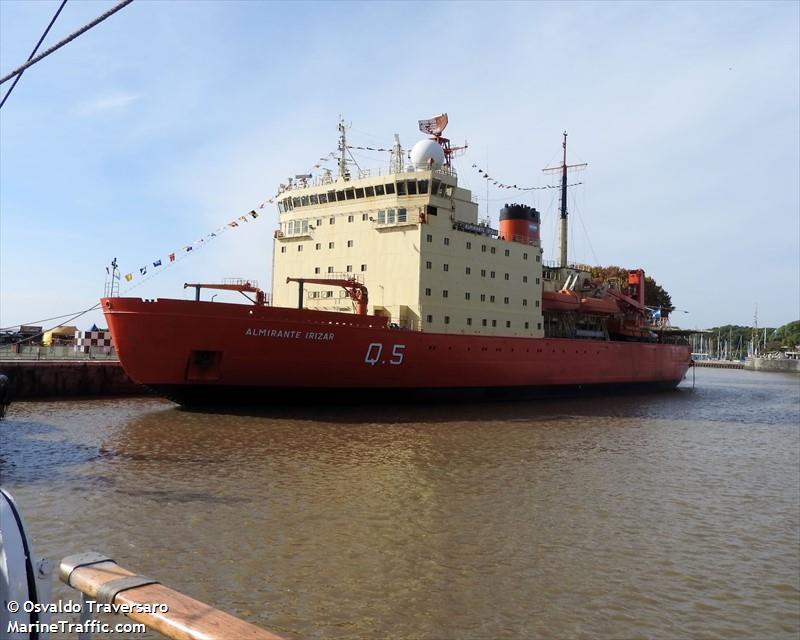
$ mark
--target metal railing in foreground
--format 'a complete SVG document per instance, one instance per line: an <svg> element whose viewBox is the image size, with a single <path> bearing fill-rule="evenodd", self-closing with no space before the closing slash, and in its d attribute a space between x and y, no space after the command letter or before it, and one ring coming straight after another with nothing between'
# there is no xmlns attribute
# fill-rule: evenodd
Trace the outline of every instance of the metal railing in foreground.
<svg viewBox="0 0 800 640"><path fill-rule="evenodd" d="M134 574L102 554L92 552L65 557L60 563L59 576L64 583L82 593L81 622L88 621L93 616L87 603L92 602L104 605L114 605L130 619L143 624L166 637L175 640L283 640L278 636L171 589L151 579ZM81 639L88 639L88 634L81 634Z"/></svg>

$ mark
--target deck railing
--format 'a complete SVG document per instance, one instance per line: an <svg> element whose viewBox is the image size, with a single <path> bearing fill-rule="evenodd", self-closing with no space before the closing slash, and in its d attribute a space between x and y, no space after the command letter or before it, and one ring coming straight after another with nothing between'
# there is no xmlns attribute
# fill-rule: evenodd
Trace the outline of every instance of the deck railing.
<svg viewBox="0 0 800 640"><path fill-rule="evenodd" d="M113 560L98 553L91 552L64 558L60 563L59 574L61 581L82 594L81 619L82 627L90 629L94 626L89 623L95 614L88 604L116 605L127 617L172 640L282 640L278 636L174 590L154 580L135 574L120 566ZM88 640L90 636L86 630L79 635L79 640Z"/></svg>

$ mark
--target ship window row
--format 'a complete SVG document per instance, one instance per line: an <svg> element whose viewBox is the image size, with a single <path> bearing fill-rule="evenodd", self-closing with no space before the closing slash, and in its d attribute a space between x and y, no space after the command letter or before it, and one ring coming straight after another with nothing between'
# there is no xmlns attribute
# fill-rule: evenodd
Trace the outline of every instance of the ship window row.
<svg viewBox="0 0 800 640"><path fill-rule="evenodd" d="M333 266L327 266L326 274L334 274L339 273L335 271ZM352 265L346 265L345 273L352 273L354 270ZM318 274L322 273L322 267L316 266L313 273ZM360 271L363 272L367 271L367 264L360 264Z"/></svg>
<svg viewBox="0 0 800 640"><path fill-rule="evenodd" d="M488 297L489 303L496 303L496 296L492 294L486 294L482 293L480 296L480 302L486 302ZM433 292L432 288L428 287L424 289L425 296L429 297L433 296ZM441 298L449 298L449 290L443 289L441 292ZM464 292L464 299L468 301L472 299L472 292ZM503 296L503 304L511 304L511 299L507 296ZM522 306L528 306L528 298L521 298ZM536 300L534 306L538 308L540 305L540 301Z"/></svg>
<svg viewBox="0 0 800 640"><path fill-rule="evenodd" d="M491 279L496 279L497 272L493 270L480 269L480 276L486 278L488 272L488 277ZM433 262L429 260L425 262L425 267L428 271L433 269ZM472 271L471 266L465 266L465 275L471 275ZM442 266L444 272L449 272L449 263L443 263ZM505 281L510 281L510 273L507 272L503 274ZM522 275L522 283L528 283L528 275ZM536 284L540 284L540 278L536 277Z"/></svg>
<svg viewBox="0 0 800 640"><path fill-rule="evenodd" d="M307 206L322 205L337 202L345 202L353 200L397 194L399 196L434 195L442 197L451 197L455 188L436 179L430 181L426 179L419 180L413 179L407 179L389 183L359 187L352 187L315 194L287 197L278 202L279 213L283 213Z"/></svg>
<svg viewBox="0 0 800 640"><path fill-rule="evenodd" d="M498 325L498 319L491 319L483 318L480 319L482 327L491 327L496 328ZM443 317L443 323L450 326L452 318L448 314ZM434 318L433 314L428 314L426 317L426 322L431 325L434 322ZM473 326L473 318L467 316L466 321L467 326ZM513 323L509 320L505 320L505 328L513 328ZM530 321L525 321L523 324L524 329L530 329ZM537 325L537 329L541 330L542 326L540 322Z"/></svg>
<svg viewBox="0 0 800 640"><path fill-rule="evenodd" d="M496 247L490 247L485 244L481 244L481 252L485 253L488 252L492 254L496 254ZM449 246L451 241L448 236L443 236L443 243L445 246ZM433 242L433 234L426 234L426 240L429 244ZM465 246L467 250L472 250L472 241L466 241ZM504 251L504 257L511 257L511 250L507 248ZM528 252L523 252L523 259L528 260ZM538 256L536 261L539 261Z"/></svg>
<svg viewBox="0 0 800 640"><path fill-rule="evenodd" d="M322 226L325 222L323 218L291 219L280 224L280 232L279 237L294 237L311 234L317 228ZM369 221L381 224L402 224L410 220L407 208L388 208L390 209L375 210L360 213L360 221ZM347 214L347 223L354 223L357 214ZM332 216L327 219L327 225L335 225L337 216ZM428 211L436 207L427 207Z"/></svg>
<svg viewBox="0 0 800 640"><path fill-rule="evenodd" d="M320 243L315 243L314 247L316 251L322 250L324 244ZM354 248L354 240L347 240L346 243L347 248ZM335 242L332 241L327 243L327 248L331 250L335 249ZM302 252L305 245L301 244L297 244L297 252ZM287 246L283 245L281 248L281 253L287 253Z"/></svg>

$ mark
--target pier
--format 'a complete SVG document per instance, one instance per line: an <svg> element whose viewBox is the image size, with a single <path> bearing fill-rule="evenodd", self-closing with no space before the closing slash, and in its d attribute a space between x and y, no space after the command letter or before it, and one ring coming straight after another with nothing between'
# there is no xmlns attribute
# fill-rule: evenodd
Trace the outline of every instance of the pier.
<svg viewBox="0 0 800 640"><path fill-rule="evenodd" d="M739 361L713 360L699 360L694 362L694 366L697 367L715 368L724 369L745 369L745 364Z"/></svg>
<svg viewBox="0 0 800 640"><path fill-rule="evenodd" d="M147 389L135 383L127 376L118 360L17 360L0 360L0 373L5 374L9 379L13 399L43 398L52 397L150 395Z"/></svg>

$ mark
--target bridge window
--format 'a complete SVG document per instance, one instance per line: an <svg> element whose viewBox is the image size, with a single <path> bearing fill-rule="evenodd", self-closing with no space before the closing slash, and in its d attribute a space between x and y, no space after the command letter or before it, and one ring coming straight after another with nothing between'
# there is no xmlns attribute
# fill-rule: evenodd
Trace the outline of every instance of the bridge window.
<svg viewBox="0 0 800 640"><path fill-rule="evenodd" d="M364 198L364 189L362 188L356 188L355 190L355 194L356 198Z"/></svg>
<svg viewBox="0 0 800 640"><path fill-rule="evenodd" d="M434 179L432 182L432 189L431 194L434 195L439 195L439 191L441 184L440 180Z"/></svg>
<svg viewBox="0 0 800 640"><path fill-rule="evenodd" d="M374 187L376 196L381 196L385 195L385 191L384 186L383 184L379 184Z"/></svg>
<svg viewBox="0 0 800 640"><path fill-rule="evenodd" d="M416 195L417 193L417 182L414 180L408 180L406 184L407 184L407 189L408 195Z"/></svg>
<svg viewBox="0 0 800 640"><path fill-rule="evenodd" d="M375 190L374 186L369 186L365 187L365 195L368 197L373 197L375 194Z"/></svg>
<svg viewBox="0 0 800 640"><path fill-rule="evenodd" d="M355 199L355 190L352 188L347 188L349 189L345 189L345 194L346 200L351 200Z"/></svg>
<svg viewBox="0 0 800 640"><path fill-rule="evenodd" d="M396 184L397 191L397 195L400 196L405 196L406 194L406 182L405 181L401 181Z"/></svg>
<svg viewBox="0 0 800 640"><path fill-rule="evenodd" d="M319 196L315 194L311 194L309 197L309 201L311 205L315 205L319 204Z"/></svg>
<svg viewBox="0 0 800 640"><path fill-rule="evenodd" d="M394 183L389 183L385 184L385 189L386 195L391 195L395 193L395 187Z"/></svg>
<svg viewBox="0 0 800 640"><path fill-rule="evenodd" d="M336 200L339 201L344 201L346 198L343 190L337 190L336 193Z"/></svg>
<svg viewBox="0 0 800 640"><path fill-rule="evenodd" d="M427 195L428 193L428 187L429 185L428 180L420 180L418 183L418 193L421 195Z"/></svg>
<svg viewBox="0 0 800 640"><path fill-rule="evenodd" d="M326 204L328 200L327 199L327 195L324 193L318 194L319 204Z"/></svg>

